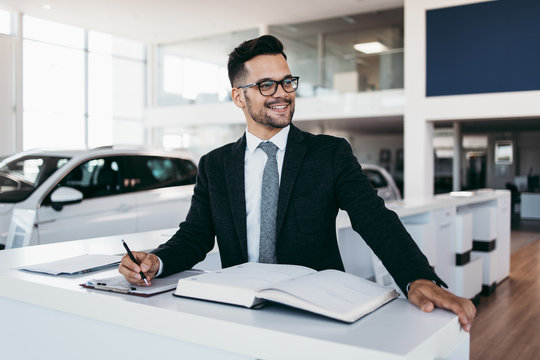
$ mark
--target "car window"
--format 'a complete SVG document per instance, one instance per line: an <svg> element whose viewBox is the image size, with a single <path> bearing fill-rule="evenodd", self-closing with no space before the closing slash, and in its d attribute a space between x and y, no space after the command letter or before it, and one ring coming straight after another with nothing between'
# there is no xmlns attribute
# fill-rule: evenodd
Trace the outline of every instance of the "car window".
<svg viewBox="0 0 540 360"><path fill-rule="evenodd" d="M79 165L67 174L60 182L58 186L65 186L74 188L82 192L85 199L107 196L118 194L123 191L123 181L121 165L121 160L116 157L107 157L89 160Z"/></svg>
<svg viewBox="0 0 540 360"><path fill-rule="evenodd" d="M194 163L189 160L170 157L148 156L136 156L129 157L130 169L131 174L129 178L124 180L124 186L128 189L135 191L182 185L194 184L197 173L197 169Z"/></svg>
<svg viewBox="0 0 540 360"><path fill-rule="evenodd" d="M0 169L0 202L4 202L13 203L22 201L29 197L32 193L56 171L67 163L69 159L68 157L46 156L29 155L21 157L4 164Z"/></svg>
<svg viewBox="0 0 540 360"><path fill-rule="evenodd" d="M378 171L369 169L364 169L364 173L367 177L374 188L380 188L388 186L388 184L386 180L382 174Z"/></svg>

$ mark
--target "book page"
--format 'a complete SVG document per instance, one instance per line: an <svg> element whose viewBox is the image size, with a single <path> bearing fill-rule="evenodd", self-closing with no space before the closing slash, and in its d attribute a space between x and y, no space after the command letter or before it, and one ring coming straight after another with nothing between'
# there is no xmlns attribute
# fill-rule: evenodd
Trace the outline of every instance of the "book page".
<svg viewBox="0 0 540 360"><path fill-rule="evenodd" d="M246 263L213 272L207 273L184 280L180 280L175 295L228 303L249 307L261 302L256 299L255 293L259 290L295 277L317 272L314 270L306 267L294 265L269 264L255 263Z"/></svg>
<svg viewBox="0 0 540 360"><path fill-rule="evenodd" d="M252 263L247 263L204 274L204 276L197 276L201 282L212 283L217 283L223 286L231 286L241 288L250 289L256 291L273 285L274 284L300 276L316 272L315 270L305 267L293 265L270 264Z"/></svg>
<svg viewBox="0 0 540 360"><path fill-rule="evenodd" d="M259 292L257 296L263 298L335 318L343 321L352 322L398 296L394 289L384 287L365 279L336 270L326 270L317 273L308 275L282 282Z"/></svg>

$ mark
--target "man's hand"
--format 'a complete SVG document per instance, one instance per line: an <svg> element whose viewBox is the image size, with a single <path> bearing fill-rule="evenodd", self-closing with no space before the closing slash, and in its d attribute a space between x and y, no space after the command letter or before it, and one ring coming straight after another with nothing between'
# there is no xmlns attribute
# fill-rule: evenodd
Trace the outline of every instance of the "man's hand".
<svg viewBox="0 0 540 360"><path fill-rule="evenodd" d="M140 264L140 266L133 262L128 255L124 255L119 266L118 270L126 279L126 280L135 285L146 286L139 273L141 270L145 275L150 284L159 269L159 260L156 255L143 252L133 252L134 256Z"/></svg>
<svg viewBox="0 0 540 360"><path fill-rule="evenodd" d="M433 283L431 280L419 279L410 284L408 296L409 301L425 312L430 312L436 307L447 309L457 314L462 327L466 332L470 331L476 313L476 309L472 302L468 299L457 296Z"/></svg>

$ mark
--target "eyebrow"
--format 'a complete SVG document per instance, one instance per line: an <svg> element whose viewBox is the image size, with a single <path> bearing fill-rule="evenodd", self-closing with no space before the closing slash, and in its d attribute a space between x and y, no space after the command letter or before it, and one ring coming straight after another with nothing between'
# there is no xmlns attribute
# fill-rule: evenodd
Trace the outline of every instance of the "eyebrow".
<svg viewBox="0 0 540 360"><path fill-rule="evenodd" d="M271 78L265 77L267 78L261 78L255 81L254 83L257 83L267 81L281 81L288 78L292 78L293 77L292 74L287 74L289 75L285 75L281 80L275 80Z"/></svg>

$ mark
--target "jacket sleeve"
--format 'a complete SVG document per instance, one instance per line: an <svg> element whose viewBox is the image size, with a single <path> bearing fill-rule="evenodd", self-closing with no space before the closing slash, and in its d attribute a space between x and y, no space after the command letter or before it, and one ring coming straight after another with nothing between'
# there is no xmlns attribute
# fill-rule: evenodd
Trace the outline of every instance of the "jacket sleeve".
<svg viewBox="0 0 540 360"><path fill-rule="evenodd" d="M364 174L360 165L354 156L351 147L344 139L340 139L335 149L334 160L334 166L335 192L339 207L348 213L353 229L361 235L368 245L381 260L405 295L407 292L407 285L411 282L418 279L429 279L440 285L447 286L435 273L425 257L407 231L396 214L385 207L384 201L379 197Z"/></svg>
<svg viewBox="0 0 540 360"><path fill-rule="evenodd" d="M181 223L177 232L166 242L151 252L158 256L163 261L163 271L160 276L161 277L192 268L196 264L204 259L207 253L214 247L215 233L209 201L208 181L206 168L207 164L207 157L205 156L200 160L198 173L189 211L185 220Z"/></svg>

